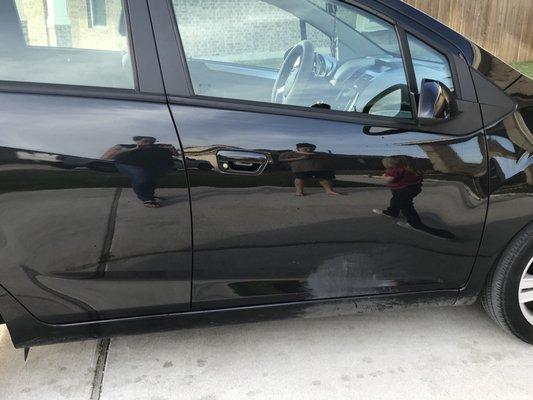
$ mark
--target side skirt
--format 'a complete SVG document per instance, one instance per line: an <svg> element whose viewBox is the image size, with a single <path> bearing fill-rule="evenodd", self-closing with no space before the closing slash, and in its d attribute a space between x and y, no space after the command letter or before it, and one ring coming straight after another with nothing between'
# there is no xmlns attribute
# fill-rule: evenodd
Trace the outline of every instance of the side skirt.
<svg viewBox="0 0 533 400"><path fill-rule="evenodd" d="M17 301L0 287L0 311L6 321L15 348L23 348L56 343L171 330L246 323L294 318L316 318L330 316L350 315L365 312L390 310L428 306L449 306L454 305L458 296L458 290L446 290L430 292L420 292L390 295L378 295L326 300L317 300L234 308L228 309L167 314L119 319L63 324L47 324L35 318Z"/></svg>

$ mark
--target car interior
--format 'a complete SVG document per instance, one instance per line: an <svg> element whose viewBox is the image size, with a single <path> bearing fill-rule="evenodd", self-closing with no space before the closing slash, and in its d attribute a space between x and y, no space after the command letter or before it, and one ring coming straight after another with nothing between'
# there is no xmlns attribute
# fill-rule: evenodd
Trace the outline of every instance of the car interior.
<svg viewBox="0 0 533 400"><path fill-rule="evenodd" d="M330 43L329 48L322 46L306 35L306 29L301 29L301 41L285 51L285 55L279 68L271 68L217 59L188 58L189 71L197 94L205 96L233 98L310 107L326 103L333 110L368 113L385 116L405 118L412 117L404 67L395 31L391 25L361 10L356 12L376 25L382 25L376 32L361 32L347 22L343 16L352 13L353 8L342 10L339 2L322 2L325 6L313 0L294 3L275 0L263 1L292 14L299 19L301 26L311 26L328 36ZM443 82L453 88L449 69L439 60L413 59L417 73ZM183 40L186 54L188 42ZM180 18L177 14L179 26Z"/></svg>

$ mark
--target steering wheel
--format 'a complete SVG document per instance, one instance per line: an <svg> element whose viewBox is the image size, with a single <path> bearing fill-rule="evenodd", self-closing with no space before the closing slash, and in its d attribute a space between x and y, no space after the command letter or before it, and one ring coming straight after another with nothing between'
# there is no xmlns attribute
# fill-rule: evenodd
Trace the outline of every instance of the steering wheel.
<svg viewBox="0 0 533 400"><path fill-rule="evenodd" d="M279 72L273 89L271 102L275 103L286 104L299 104L299 101L305 93L307 85L314 77L314 72L315 56L314 45L308 40L303 40L293 47L289 52L285 58Z"/></svg>

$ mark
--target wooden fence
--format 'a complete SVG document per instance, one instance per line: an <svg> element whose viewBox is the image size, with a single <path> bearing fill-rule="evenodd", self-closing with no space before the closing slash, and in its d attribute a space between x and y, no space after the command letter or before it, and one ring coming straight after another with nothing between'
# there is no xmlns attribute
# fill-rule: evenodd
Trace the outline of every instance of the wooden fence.
<svg viewBox="0 0 533 400"><path fill-rule="evenodd" d="M533 0L403 0L434 17L492 53L500 57L507 62L526 61L533 60Z"/></svg>

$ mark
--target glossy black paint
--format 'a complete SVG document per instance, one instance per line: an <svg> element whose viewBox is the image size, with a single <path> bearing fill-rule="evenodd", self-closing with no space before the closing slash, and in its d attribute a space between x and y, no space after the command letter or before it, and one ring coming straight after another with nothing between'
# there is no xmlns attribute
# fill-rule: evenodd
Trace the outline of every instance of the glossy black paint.
<svg viewBox="0 0 533 400"><path fill-rule="evenodd" d="M521 75L516 81L505 88L505 92L514 100L517 106L515 110L508 114L504 118L488 127L486 137L489 154L490 198L490 204L482 243L473 273L469 281L469 285L462 290L460 303L467 303L472 301L478 293L485 280L486 274L494 264L505 247L520 231L533 222L533 206L531 202L533 190L533 117L533 80ZM497 74L494 69L488 74ZM500 65L500 61L495 61L495 65ZM500 81L506 78L502 77Z"/></svg>
<svg viewBox="0 0 533 400"><path fill-rule="evenodd" d="M136 1L127 1L139 85L136 92L0 82L0 310L17 348L69 340L225 323L344 313L409 305L470 303L476 298L492 265L511 238L533 221L531 202L533 171L532 145L533 82L437 22L397 0L347 1L374 10L427 40L448 54L458 80L461 117L433 128L324 111L193 98L167 3L158 0ZM149 135L174 148L174 166L160 181L158 191L168 198L166 207L157 210L140 208L129 181L103 153L118 144L130 145L136 135ZM425 225L454 235L444 238L399 227L393 220L372 213L372 209L385 207L391 195L376 176L383 172L382 158L392 156L406 156L427 173L422 192L414 201ZM310 185L307 198L293 196L292 172L280 156L302 141L315 144L337 176L333 186L344 196L326 196L320 187ZM220 150L251 151L265 155L268 161L261 175L229 175L216 155ZM164 87L171 103L167 107Z"/></svg>
<svg viewBox="0 0 533 400"><path fill-rule="evenodd" d="M194 231L195 257L192 305L195 310L308 299L332 298L371 294L457 288L465 284L472 268L486 212L484 146L483 136L476 134L459 138L424 132L400 131L351 123L206 108L172 105L171 109L182 141L187 163L193 163L199 168L189 167ZM382 159L391 156L408 156L426 176L421 194L415 199L415 206L426 226L454 233L455 238L447 240L437 235L413 231L397 225L395 220L374 214L371 210L388 207L390 191L379 177L384 171ZM280 156L302 142L313 143L328 160L325 167L335 173L334 188L341 196L327 195L317 184L306 189L307 197L294 196L293 176L288 163L280 161ZM271 161L260 176L227 175L219 166L215 155L222 149L237 149L265 153Z"/></svg>
<svg viewBox="0 0 533 400"><path fill-rule="evenodd" d="M159 143L180 147L167 107L163 104L118 100L8 93L0 93L2 133L0 140L0 216L2 223L0 236L1 282L3 287L12 294L35 316L45 322L56 323L75 322L165 312L188 310L191 269L191 234L188 190L182 159L176 158L174 170L167 173L160 181L160 195L167 197L168 207L156 210L139 207L127 176L118 172L114 161L103 159L104 153L117 144L133 144L132 136L147 135L156 137Z"/></svg>

